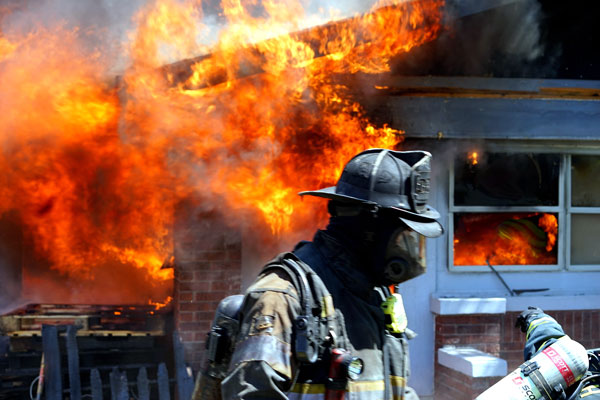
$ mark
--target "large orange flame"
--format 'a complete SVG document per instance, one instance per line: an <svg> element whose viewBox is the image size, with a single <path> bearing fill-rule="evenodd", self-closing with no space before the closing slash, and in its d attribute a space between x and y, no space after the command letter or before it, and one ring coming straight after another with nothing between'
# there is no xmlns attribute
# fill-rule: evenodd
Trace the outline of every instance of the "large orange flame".
<svg viewBox="0 0 600 400"><path fill-rule="evenodd" d="M0 79L2 83L0 131L1 151L0 214L16 210L27 241L31 241L36 254L26 259L32 263L40 259L60 275L96 283L86 289L102 288L100 293L87 292L86 300L108 302L107 285L96 285L101 276L119 286L123 299L145 302L166 299L173 270L161 268L162 262L171 251L173 215L178 201L199 194L204 202L226 210L235 222L251 219L257 231L271 238L318 223L313 203L301 205L296 192L333 184L350 156L368 147L395 147L402 141L401 131L371 124L339 74L356 73L377 73L388 70L390 58L434 38L440 29L442 0L431 0L378 4L371 13L302 31L304 14L301 1L276 2L263 0L260 14L252 10L256 2L226 0L222 4L228 24L211 48L195 42L206 33L198 1L156 0L136 14L137 29L130 34L128 46L131 63L119 79L111 78L113 66L101 49L88 49L84 38L97 32L59 24L51 28L37 27L23 37L6 31L0 38ZM46 276L37 268L24 274L35 288ZM200 55L204 56L168 66L174 60ZM84 298L71 291L72 302Z"/></svg>
<svg viewBox="0 0 600 400"><path fill-rule="evenodd" d="M554 214L524 213L489 213L487 214L463 214L458 217L454 235L454 265L485 265L489 262L493 265L526 265L557 264L557 252L555 247L558 228L557 218Z"/></svg>

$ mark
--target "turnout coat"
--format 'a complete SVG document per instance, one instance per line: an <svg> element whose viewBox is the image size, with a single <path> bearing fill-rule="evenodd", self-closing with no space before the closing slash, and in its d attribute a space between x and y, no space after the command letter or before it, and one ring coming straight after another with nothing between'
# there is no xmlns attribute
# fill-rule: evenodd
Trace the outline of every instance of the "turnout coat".
<svg viewBox="0 0 600 400"><path fill-rule="evenodd" d="M343 386L347 399L395 399L418 400L416 392L405 384L409 375L408 339L406 333L393 335L386 330L385 316L380 306L386 297L385 288L374 287L370 278L355 262L350 252L324 231L318 231L312 242L301 242L293 252L294 256L310 267L320 278L326 287L328 299L322 299L324 320L331 325L326 328L332 347L342 347L364 362L363 372L354 379L349 379ZM321 355L315 363L299 363L295 348L297 329L294 322L302 310L301 300L294 280L283 269L269 268L262 273L246 292L240 315L241 324L228 374L221 384L223 399L324 399L327 388L331 383L328 379L330 364L329 358ZM283 263L281 256L269 264Z"/></svg>

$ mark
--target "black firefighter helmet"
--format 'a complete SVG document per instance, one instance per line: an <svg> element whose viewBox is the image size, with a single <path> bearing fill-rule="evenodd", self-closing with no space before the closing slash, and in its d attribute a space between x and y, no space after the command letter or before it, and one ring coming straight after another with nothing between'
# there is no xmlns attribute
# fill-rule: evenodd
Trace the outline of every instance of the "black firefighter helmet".
<svg viewBox="0 0 600 400"><path fill-rule="evenodd" d="M394 151L386 149L369 149L354 156L346 165L336 185L318 190L299 192L301 196L310 195L364 206L391 210L409 227L421 235L428 237L439 237L443 232L443 228L437 219L441 216L436 210L427 204L430 188L430 167L431 153L424 151Z"/></svg>

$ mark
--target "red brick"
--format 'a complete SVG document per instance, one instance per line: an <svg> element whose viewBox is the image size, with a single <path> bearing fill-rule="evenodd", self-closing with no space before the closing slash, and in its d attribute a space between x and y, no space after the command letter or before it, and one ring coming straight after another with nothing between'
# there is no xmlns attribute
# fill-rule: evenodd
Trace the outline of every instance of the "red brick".
<svg viewBox="0 0 600 400"><path fill-rule="evenodd" d="M213 291L217 291L234 292L235 289L231 283L226 280L223 280L219 281L212 281L210 286L210 290Z"/></svg>
<svg viewBox="0 0 600 400"><path fill-rule="evenodd" d="M194 292L203 291L208 291L210 288L210 282L195 281L192 281L188 282L183 282L179 284L179 290L183 292L190 291Z"/></svg>
<svg viewBox="0 0 600 400"><path fill-rule="evenodd" d="M452 325L438 324L436 327L436 332L439 334L455 334L456 332L456 325Z"/></svg>
<svg viewBox="0 0 600 400"><path fill-rule="evenodd" d="M489 378L472 378L437 364L435 371L435 400L471 400L491 386L499 379L499 377Z"/></svg>
<svg viewBox="0 0 600 400"><path fill-rule="evenodd" d="M485 331L485 325L477 324L472 324L470 325L461 325L457 326L457 333L459 334L463 334L474 335L483 334Z"/></svg>
<svg viewBox="0 0 600 400"><path fill-rule="evenodd" d="M500 351L500 344L498 343L490 343L492 344L487 344L483 345L483 351L487 353L491 354L497 357L499 357Z"/></svg>
<svg viewBox="0 0 600 400"><path fill-rule="evenodd" d="M203 305L202 307L202 303L196 302L191 302L189 303L181 303L179 307L179 310L183 312L188 311L202 311Z"/></svg>
<svg viewBox="0 0 600 400"><path fill-rule="evenodd" d="M461 340L460 337L449 337L444 340L443 345L456 345L461 344Z"/></svg>
<svg viewBox="0 0 600 400"><path fill-rule="evenodd" d="M194 313L192 312L182 312L178 314L178 317L177 317L180 322L193 322L194 320Z"/></svg>
<svg viewBox="0 0 600 400"><path fill-rule="evenodd" d="M177 269L184 271L208 270L210 266L209 262L194 260L188 260L190 261L183 262L179 264Z"/></svg>
<svg viewBox="0 0 600 400"><path fill-rule="evenodd" d="M180 302L185 302L192 301L194 298L194 292L188 291L190 292L182 292L178 293L177 298L178 298Z"/></svg>
<svg viewBox="0 0 600 400"><path fill-rule="evenodd" d="M209 269L211 271L225 271L229 274L234 273L241 273L241 263L238 261L231 261L219 260L217 261L211 261Z"/></svg>
<svg viewBox="0 0 600 400"><path fill-rule="evenodd" d="M200 329L195 333L194 340L197 341L204 343L205 342L207 338L207 334L209 331L211 327L211 323L207 321L200 323L202 324Z"/></svg>
<svg viewBox="0 0 600 400"><path fill-rule="evenodd" d="M214 312L201 311L197 313L197 317L198 321L212 321L214 317Z"/></svg>
<svg viewBox="0 0 600 400"><path fill-rule="evenodd" d="M198 301L219 301L228 296L229 295L226 291L211 292L207 290L208 291L197 292L195 295L195 300Z"/></svg>
<svg viewBox="0 0 600 400"><path fill-rule="evenodd" d="M182 341L183 342L189 342L195 339L194 338L195 333L193 332L180 331L179 334Z"/></svg>
<svg viewBox="0 0 600 400"><path fill-rule="evenodd" d="M583 338L583 311L574 311L573 314L573 334L572 339L578 341L582 340Z"/></svg>
<svg viewBox="0 0 600 400"><path fill-rule="evenodd" d="M193 271L180 271L178 275L177 276L179 281L182 282L194 280L193 279L194 276Z"/></svg>
<svg viewBox="0 0 600 400"><path fill-rule="evenodd" d="M180 332L196 332L204 327L204 325L199 322L182 322L179 324L179 328Z"/></svg>
<svg viewBox="0 0 600 400"><path fill-rule="evenodd" d="M473 343L498 343L500 338L496 335L471 335L466 337L466 343L470 344Z"/></svg>
<svg viewBox="0 0 600 400"><path fill-rule="evenodd" d="M449 316L438 316L439 322L445 324L454 324L458 325L467 324L469 323L469 318L468 316L460 315L451 315Z"/></svg>
<svg viewBox="0 0 600 400"><path fill-rule="evenodd" d="M495 324L500 322L500 317L496 316L484 315L470 315L469 318L469 323L472 324Z"/></svg>
<svg viewBox="0 0 600 400"><path fill-rule="evenodd" d="M221 250L212 250L208 251L196 251L194 255L195 256L195 260L200 261L219 261L226 260L226 252Z"/></svg>
<svg viewBox="0 0 600 400"><path fill-rule="evenodd" d="M592 332L593 330L592 319L593 321L592 312L587 311L582 317L582 340L587 341L591 340L592 338Z"/></svg>
<svg viewBox="0 0 600 400"><path fill-rule="evenodd" d="M210 311L214 313L215 312L219 302L217 301L203 301L198 303L199 305L199 311Z"/></svg>
<svg viewBox="0 0 600 400"><path fill-rule="evenodd" d="M500 324L486 324L484 328L484 333L488 335L494 335L498 336L498 340L500 340L500 334L501 330L500 328Z"/></svg>

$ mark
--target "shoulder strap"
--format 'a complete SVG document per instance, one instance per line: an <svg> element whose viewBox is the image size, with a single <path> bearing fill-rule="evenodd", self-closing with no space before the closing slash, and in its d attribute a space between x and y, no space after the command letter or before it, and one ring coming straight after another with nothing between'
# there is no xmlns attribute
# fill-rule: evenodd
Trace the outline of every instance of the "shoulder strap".
<svg viewBox="0 0 600 400"><path fill-rule="evenodd" d="M385 301L392 293L388 286L382 285L383 286L378 286L373 289L380 295L382 301Z"/></svg>
<svg viewBox="0 0 600 400"><path fill-rule="evenodd" d="M285 262L285 253L263 267L261 274L265 274L275 270L283 270L290 278L294 287L295 287L298 292L299 299L302 311L304 314L308 314L313 306L311 303L310 289L308 285L308 282L303 272L296 266L289 263Z"/></svg>
<svg viewBox="0 0 600 400"><path fill-rule="evenodd" d="M318 360L328 329L321 329L324 321L328 320L334 312L330 294L319 276L305 263L292 253L283 253L263 268L263 273L276 269L283 270L291 279L299 293L301 312L294 321L296 335L295 342L295 352L298 362L312 364Z"/></svg>

